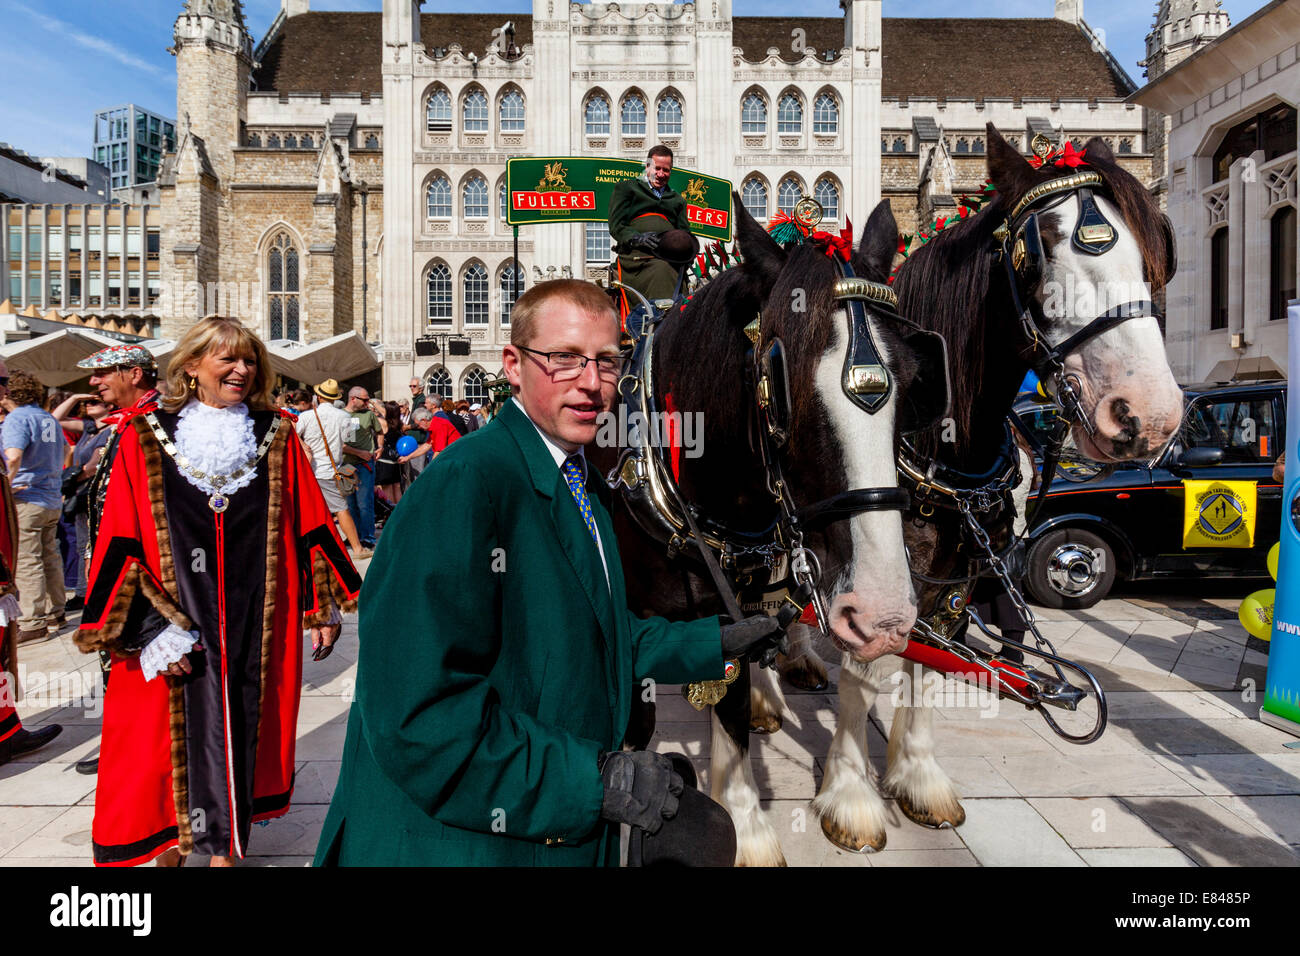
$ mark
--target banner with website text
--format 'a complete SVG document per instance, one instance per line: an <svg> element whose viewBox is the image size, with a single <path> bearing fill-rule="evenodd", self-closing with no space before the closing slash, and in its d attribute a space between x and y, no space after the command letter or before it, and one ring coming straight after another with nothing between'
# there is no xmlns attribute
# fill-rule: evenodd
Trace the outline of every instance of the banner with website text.
<svg viewBox="0 0 1300 956"><path fill-rule="evenodd" d="M513 225L566 222L607 222L611 194L618 183L641 176L645 167L643 161L584 157L530 157L509 159L507 163L508 224ZM731 206L732 182L686 169L673 168L668 186L686 200L691 232L703 238L730 241L732 235Z"/></svg>
<svg viewBox="0 0 1300 956"><path fill-rule="evenodd" d="M1273 622L1269 651L1265 697L1260 716L1264 722L1300 737L1300 393L1288 388L1288 423L1280 537L1280 553L1277 568ZM1289 336L1289 381L1300 374L1300 335ZM1288 310L1292 330L1300 327L1300 306L1292 304Z"/></svg>

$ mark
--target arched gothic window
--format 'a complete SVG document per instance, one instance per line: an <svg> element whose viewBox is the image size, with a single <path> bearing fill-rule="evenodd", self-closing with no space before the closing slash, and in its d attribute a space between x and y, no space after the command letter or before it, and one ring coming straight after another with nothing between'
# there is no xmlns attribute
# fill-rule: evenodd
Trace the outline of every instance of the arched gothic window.
<svg viewBox="0 0 1300 956"><path fill-rule="evenodd" d="M896 137L893 142L892 147L892 152L898 153L907 152L907 144L904 138L900 137Z"/></svg>
<svg viewBox="0 0 1300 956"><path fill-rule="evenodd" d="M659 136L682 136L683 115L681 103L675 94L665 94L659 101L657 109L657 131Z"/></svg>
<svg viewBox="0 0 1300 956"><path fill-rule="evenodd" d="M610 113L609 102L603 94L595 94L588 99L584 112L584 119L585 135L590 136L608 135L610 128Z"/></svg>
<svg viewBox="0 0 1300 956"><path fill-rule="evenodd" d="M450 398L452 394L452 378L445 367L440 367L431 372L428 377L425 394L439 398Z"/></svg>
<svg viewBox="0 0 1300 956"><path fill-rule="evenodd" d="M464 320L466 325L486 325L489 319L489 284L487 270L480 262L471 264L466 270L463 277Z"/></svg>
<svg viewBox="0 0 1300 956"><path fill-rule="evenodd" d="M759 179L754 176L745 181L742 187L742 201L747 211L756 219L762 220L768 217L768 191L766 185Z"/></svg>
<svg viewBox="0 0 1300 956"><path fill-rule="evenodd" d="M814 102L813 132L821 134L834 134L838 132L839 113L837 101L830 93L824 93L818 95Z"/></svg>
<svg viewBox="0 0 1300 956"><path fill-rule="evenodd" d="M828 219L839 219L839 191L834 182L828 178L823 178L816 183L814 197L823 208L824 217Z"/></svg>
<svg viewBox="0 0 1300 956"><path fill-rule="evenodd" d="M962 137L957 140L955 148L955 152L964 154L971 152L969 140L964 137Z"/></svg>
<svg viewBox="0 0 1300 956"><path fill-rule="evenodd" d="M490 215L487 183L482 176L474 176L467 181L463 189L463 199L464 217L469 218L481 218L486 219Z"/></svg>
<svg viewBox="0 0 1300 956"><path fill-rule="evenodd" d="M436 263L429 271L426 282L427 300L427 320L430 325L450 325L452 318L452 286L450 272L444 263Z"/></svg>
<svg viewBox="0 0 1300 956"><path fill-rule="evenodd" d="M486 373L481 369L476 368L469 372L464 381L464 399L471 403L486 404L488 395L485 385L487 378Z"/></svg>
<svg viewBox="0 0 1300 956"><path fill-rule="evenodd" d="M646 135L646 107L645 100L638 94L632 93L624 99L621 106L621 132L624 137L642 136Z"/></svg>
<svg viewBox="0 0 1300 956"><path fill-rule="evenodd" d="M439 89L432 92L426 104L426 128L429 133L450 131L452 127L452 104L450 95L447 90Z"/></svg>
<svg viewBox="0 0 1300 956"><path fill-rule="evenodd" d="M426 214L428 218L450 218L452 214L451 182L444 176L438 175L431 180L426 191Z"/></svg>
<svg viewBox="0 0 1300 956"><path fill-rule="evenodd" d="M508 207L508 203L506 183L503 179L499 185L498 194L499 218L502 223L507 223Z"/></svg>
<svg viewBox="0 0 1300 956"><path fill-rule="evenodd" d="M512 264L507 264L502 271L500 279L501 304L500 319L502 327L509 327L513 306L518 296L523 294L526 289L525 273L521 264L517 272Z"/></svg>
<svg viewBox="0 0 1300 956"><path fill-rule="evenodd" d="M301 340L299 295L300 291L299 255L287 232L281 232L272 241L268 249L267 275L269 328L268 339L288 339Z"/></svg>
<svg viewBox="0 0 1300 956"><path fill-rule="evenodd" d="M465 96L463 104L463 128L465 132L487 132L489 127L489 114L487 96L481 89L473 89Z"/></svg>
<svg viewBox="0 0 1300 956"><path fill-rule="evenodd" d="M777 208L788 215L792 215L795 206L803 194L802 187L794 177L788 177L779 184Z"/></svg>
<svg viewBox="0 0 1300 956"><path fill-rule="evenodd" d="M797 134L802 132L802 105L798 97L792 93L785 93L780 99L778 105L778 133L785 134Z"/></svg>
<svg viewBox="0 0 1300 956"><path fill-rule="evenodd" d="M745 96L742 102L742 134L766 134L767 128L767 106L762 96L755 92L751 92Z"/></svg>
<svg viewBox="0 0 1300 956"><path fill-rule="evenodd" d="M502 132L522 132L525 128L525 109L523 96L519 91L512 89L505 93L500 102L499 110L500 128Z"/></svg>

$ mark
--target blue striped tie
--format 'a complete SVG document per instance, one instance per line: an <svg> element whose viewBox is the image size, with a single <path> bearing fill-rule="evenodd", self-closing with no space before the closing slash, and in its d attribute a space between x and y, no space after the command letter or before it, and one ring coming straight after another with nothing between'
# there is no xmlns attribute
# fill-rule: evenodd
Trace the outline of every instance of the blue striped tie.
<svg viewBox="0 0 1300 956"><path fill-rule="evenodd" d="M562 467L562 471L571 492L586 525L594 540L599 548L599 539L593 513L585 490L584 471L580 455L573 455L566 459Z"/></svg>

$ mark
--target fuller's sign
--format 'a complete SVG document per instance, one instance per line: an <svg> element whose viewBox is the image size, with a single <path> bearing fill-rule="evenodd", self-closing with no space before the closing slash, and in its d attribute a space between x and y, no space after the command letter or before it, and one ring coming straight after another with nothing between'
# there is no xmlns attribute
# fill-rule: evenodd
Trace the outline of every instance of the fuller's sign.
<svg viewBox="0 0 1300 956"><path fill-rule="evenodd" d="M640 161L575 157L512 158L507 163L508 223L512 225L573 222L607 221L609 203L614 187L620 182L640 176L645 168ZM704 238L731 241L731 182L681 168L674 168L668 185L686 200L691 232Z"/></svg>

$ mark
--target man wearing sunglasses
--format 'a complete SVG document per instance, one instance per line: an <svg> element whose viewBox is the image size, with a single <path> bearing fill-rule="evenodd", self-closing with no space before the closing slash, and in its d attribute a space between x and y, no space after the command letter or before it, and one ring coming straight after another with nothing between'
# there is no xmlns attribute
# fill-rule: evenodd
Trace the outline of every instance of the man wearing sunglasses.
<svg viewBox="0 0 1300 956"><path fill-rule="evenodd" d="M374 559L386 572L368 576L360 603L360 657L342 769L317 853L317 865L617 865L620 823L666 840L693 827L693 849L710 860L708 843L730 825L724 811L685 785L667 756L620 750L634 694L645 694L654 681L673 683L720 678L725 658L778 645L781 631L766 618L720 628L716 616L684 624L636 617L627 610L624 576L609 514L597 494L601 476L588 472L582 449L596 438L599 416L611 407L621 366L618 323L605 291L584 281L558 280L537 284L516 303L503 363L514 397L489 424L447 449L402 499Z"/></svg>

